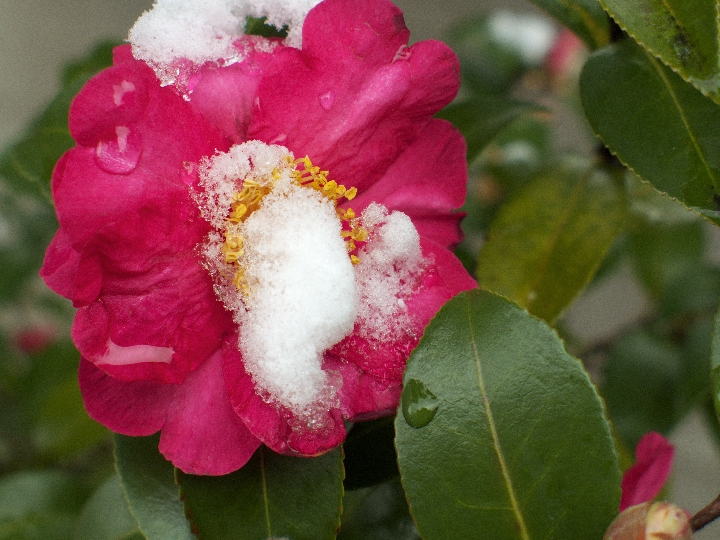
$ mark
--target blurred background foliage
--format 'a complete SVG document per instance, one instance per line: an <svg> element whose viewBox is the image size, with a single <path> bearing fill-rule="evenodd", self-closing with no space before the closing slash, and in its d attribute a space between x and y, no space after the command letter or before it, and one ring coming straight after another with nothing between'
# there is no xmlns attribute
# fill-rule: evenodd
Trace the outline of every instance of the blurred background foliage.
<svg viewBox="0 0 720 540"><path fill-rule="evenodd" d="M709 244L717 236L700 214L659 193L625 167L595 138L583 112L578 78L590 51L623 34L602 12L593 15L597 28L563 19L583 40L545 18L501 11L461 22L445 36L461 59L463 83L459 99L438 115L453 122L467 138L470 176L463 241L457 249L458 256L483 287L501 293L558 328L571 353L582 360L604 397L625 465L631 463L631 450L642 434L653 430L667 434L693 410L700 410L720 440L709 377L713 317L720 298L720 265ZM19 139L0 153L0 473L0 539L125 539L142 537L114 468L112 436L85 414L76 379L78 355L69 338L73 309L43 286L37 275L44 251L57 226L49 194L49 179L56 159L73 144L66 125L69 102L88 77L110 63L111 43L105 43L63 70L60 93ZM340 539L418 539L398 477L392 418L353 426L344 447L346 474ZM594 289L629 268L644 297L637 316L599 338L578 330L565 315L579 292ZM562 117L563 133L551 120Z"/></svg>

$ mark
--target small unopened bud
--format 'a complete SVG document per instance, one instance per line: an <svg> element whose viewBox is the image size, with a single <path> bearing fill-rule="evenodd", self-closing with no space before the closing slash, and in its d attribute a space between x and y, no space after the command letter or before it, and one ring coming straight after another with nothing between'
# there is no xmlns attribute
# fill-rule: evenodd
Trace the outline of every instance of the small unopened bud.
<svg viewBox="0 0 720 540"><path fill-rule="evenodd" d="M680 507L667 502L649 502L630 507L617 516L605 533L603 540L692 540L692 533L688 513Z"/></svg>

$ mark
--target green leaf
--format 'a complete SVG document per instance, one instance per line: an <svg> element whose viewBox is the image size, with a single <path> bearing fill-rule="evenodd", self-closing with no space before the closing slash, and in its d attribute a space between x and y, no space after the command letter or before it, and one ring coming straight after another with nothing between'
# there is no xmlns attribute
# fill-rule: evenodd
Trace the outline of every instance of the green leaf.
<svg viewBox="0 0 720 540"><path fill-rule="evenodd" d="M114 434L116 466L130 509L145 537L149 540L191 540L195 538L186 519L178 488L174 479L175 469L158 451L159 436L143 437L130 437Z"/></svg>
<svg viewBox="0 0 720 540"><path fill-rule="evenodd" d="M344 488L349 490L372 486L396 477L398 473L394 440L394 417L387 417L376 420L354 424L343 445L345 475Z"/></svg>
<svg viewBox="0 0 720 540"><path fill-rule="evenodd" d="M716 0L600 0L603 6L623 29L638 42L700 90L720 103L720 57L718 53L718 5Z"/></svg>
<svg viewBox="0 0 720 540"><path fill-rule="evenodd" d="M546 11L582 39L590 49L596 49L610 43L610 34L608 18L598 0L530 0L535 4Z"/></svg>
<svg viewBox="0 0 720 540"><path fill-rule="evenodd" d="M140 540L144 538L140 532L136 521L130 513L119 477L114 473L107 480L92 496L85 505L76 526L74 540Z"/></svg>
<svg viewBox="0 0 720 540"><path fill-rule="evenodd" d="M56 470L24 471L11 474L0 479L0 540L65 540L71 537L76 517L85 496L84 491L70 475Z"/></svg>
<svg viewBox="0 0 720 540"><path fill-rule="evenodd" d="M620 472L609 426L600 399L579 361L566 352L560 339L547 325L503 298L484 291L475 290L460 294L445 305L427 327L424 336L410 358L404 378L403 411L396 420L396 443L402 482L420 533L425 540L460 538L507 540L600 538L617 511L620 493ZM436 414L421 427L433 409ZM418 423L416 416L426 416Z"/></svg>
<svg viewBox="0 0 720 540"><path fill-rule="evenodd" d="M486 95L465 102L449 105L436 116L449 120L461 131L467 142L467 162L472 162L492 139L509 124L518 117L533 112L545 111L544 108L532 103L519 101L502 96L494 96Z"/></svg>
<svg viewBox="0 0 720 540"><path fill-rule="evenodd" d="M341 450L337 449L314 459L278 455L262 445L248 463L236 472L221 477L195 476L179 473L179 479L188 514L192 520L194 529L203 540L219 540L226 539L261 540L284 537L296 540L313 540L334 539L340 519L343 471Z"/></svg>
<svg viewBox="0 0 720 540"><path fill-rule="evenodd" d="M76 376L56 385L44 398L42 402L35 405L40 407L38 416L36 420L33 439L41 453L47 453L57 456L66 456L71 455L87 447L98 443L108 437L108 430L93 420L89 418L85 410Z"/></svg>
<svg viewBox="0 0 720 540"><path fill-rule="evenodd" d="M602 170L590 167L583 163L569 162L560 167L547 171L520 191L501 208L490 228L487 241L480 252L477 276L480 287L501 294L549 322L553 322L588 283L621 229L625 214L625 204L623 191L612 177Z"/></svg>
<svg viewBox="0 0 720 540"><path fill-rule="evenodd" d="M595 52L586 63L581 74L580 85L582 102L590 124L611 151L627 166L657 189L693 208L712 220L719 221L720 183L720 134L716 128L720 123L720 106L704 96L631 40L624 40Z"/></svg>
<svg viewBox="0 0 720 540"><path fill-rule="evenodd" d="M271 38L286 38L288 34L288 26L286 25L279 29L266 23L268 17L262 17L258 18L252 17L247 17L246 21L244 34L249 35L256 35Z"/></svg>

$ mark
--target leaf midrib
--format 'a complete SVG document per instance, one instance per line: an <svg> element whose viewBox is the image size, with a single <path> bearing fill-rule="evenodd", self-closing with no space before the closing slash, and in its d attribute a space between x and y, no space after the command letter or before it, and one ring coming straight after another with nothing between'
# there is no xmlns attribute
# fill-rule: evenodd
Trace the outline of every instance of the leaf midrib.
<svg viewBox="0 0 720 540"><path fill-rule="evenodd" d="M643 49L643 51L657 72L671 97L673 102L684 125L689 138L710 179L715 191L720 192L720 185L717 180L705 158L704 152L697 141L685 114L685 112L674 90L670 81L667 77L657 59L652 55Z"/></svg>
<svg viewBox="0 0 720 540"><path fill-rule="evenodd" d="M471 341L478 379L478 383L481 395L483 405L493 441L493 445L499 464L507 492L510 499L512 510L518 524L520 536L524 540L531 540L516 497L514 489L501 447L489 401L485 388L477 345L473 328L474 328L469 299L465 298L466 302Z"/></svg>

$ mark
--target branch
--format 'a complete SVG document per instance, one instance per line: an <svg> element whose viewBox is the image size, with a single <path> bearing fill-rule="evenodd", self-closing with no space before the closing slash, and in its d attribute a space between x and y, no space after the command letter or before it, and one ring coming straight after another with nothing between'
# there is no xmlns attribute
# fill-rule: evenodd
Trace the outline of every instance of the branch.
<svg viewBox="0 0 720 540"><path fill-rule="evenodd" d="M698 512L691 518L690 523L693 532L696 532L719 517L720 517L720 494L712 502Z"/></svg>

